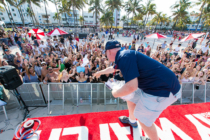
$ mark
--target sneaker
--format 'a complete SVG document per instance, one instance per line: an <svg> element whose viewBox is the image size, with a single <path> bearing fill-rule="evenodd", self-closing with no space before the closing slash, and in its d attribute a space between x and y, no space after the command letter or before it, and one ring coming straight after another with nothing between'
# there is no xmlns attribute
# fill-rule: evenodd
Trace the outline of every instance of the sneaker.
<svg viewBox="0 0 210 140"><path fill-rule="evenodd" d="M140 136L140 140L150 140L150 139L143 136Z"/></svg>
<svg viewBox="0 0 210 140"><path fill-rule="evenodd" d="M138 126L137 122L133 123L132 124L129 120L129 117L124 116L120 116L119 119L122 123L126 123L130 124L133 128L137 128Z"/></svg>

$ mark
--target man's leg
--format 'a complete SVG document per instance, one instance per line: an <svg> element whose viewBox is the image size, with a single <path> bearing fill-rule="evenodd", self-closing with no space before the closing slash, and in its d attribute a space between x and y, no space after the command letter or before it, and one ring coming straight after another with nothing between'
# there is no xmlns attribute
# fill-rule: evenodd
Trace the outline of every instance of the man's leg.
<svg viewBox="0 0 210 140"><path fill-rule="evenodd" d="M151 140L159 140L156 128L154 124L154 122L151 127L148 127L142 123L138 120L143 130L148 136L150 139Z"/></svg>
<svg viewBox="0 0 210 140"><path fill-rule="evenodd" d="M132 127L137 128L138 126L136 119L134 115L134 111L136 106L136 104L130 101L127 101L127 105L129 113L129 117L125 116L120 116L119 119L122 123L126 123L131 125Z"/></svg>
<svg viewBox="0 0 210 140"><path fill-rule="evenodd" d="M127 100L127 105L129 112L129 118L132 120L136 120L135 116L134 115L134 110L136 106L136 104L132 102L128 101Z"/></svg>

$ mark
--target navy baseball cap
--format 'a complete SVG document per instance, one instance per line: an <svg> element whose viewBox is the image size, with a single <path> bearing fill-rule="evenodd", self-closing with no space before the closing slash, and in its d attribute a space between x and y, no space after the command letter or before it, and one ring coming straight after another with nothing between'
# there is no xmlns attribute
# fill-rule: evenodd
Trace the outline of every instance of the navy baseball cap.
<svg viewBox="0 0 210 140"><path fill-rule="evenodd" d="M115 40L113 41L109 41L107 42L105 47L105 51L116 48L120 48L121 46L120 42L119 42Z"/></svg>

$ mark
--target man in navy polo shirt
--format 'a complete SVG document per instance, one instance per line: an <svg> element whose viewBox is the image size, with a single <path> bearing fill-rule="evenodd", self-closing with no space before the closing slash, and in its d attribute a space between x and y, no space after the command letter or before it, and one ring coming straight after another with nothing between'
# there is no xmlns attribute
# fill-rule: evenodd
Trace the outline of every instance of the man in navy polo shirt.
<svg viewBox="0 0 210 140"><path fill-rule="evenodd" d="M105 48L108 59L112 62L116 62L114 67L108 67L107 69L97 72L94 76L98 77L103 74L115 73L117 69L121 71L126 83L122 88L117 90L113 89L112 93L114 97L121 97L129 94L135 92L134 96L131 100L127 101L128 105L129 113L129 118L124 116L119 117L120 121L124 123L128 123L132 125L132 119L134 122L136 117L140 124L143 129L147 134L151 140L159 140L156 129L154 123L159 116L162 112L164 110L178 99L181 95L181 87L177 79L175 74L169 69L157 61L139 52L131 50L126 50L120 51L121 44L117 41L108 41Z"/></svg>

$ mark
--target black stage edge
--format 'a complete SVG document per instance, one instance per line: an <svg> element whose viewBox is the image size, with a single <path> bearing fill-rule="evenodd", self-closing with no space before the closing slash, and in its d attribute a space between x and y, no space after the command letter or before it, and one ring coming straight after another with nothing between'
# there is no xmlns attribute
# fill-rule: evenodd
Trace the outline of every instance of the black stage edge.
<svg viewBox="0 0 210 140"><path fill-rule="evenodd" d="M79 37L79 39L82 39L87 37L88 34L89 36L89 33L78 33ZM59 37L63 36L64 38L68 38L68 37L72 35L70 34L66 34L64 35L59 35Z"/></svg>

